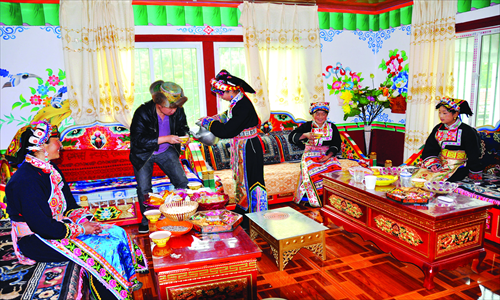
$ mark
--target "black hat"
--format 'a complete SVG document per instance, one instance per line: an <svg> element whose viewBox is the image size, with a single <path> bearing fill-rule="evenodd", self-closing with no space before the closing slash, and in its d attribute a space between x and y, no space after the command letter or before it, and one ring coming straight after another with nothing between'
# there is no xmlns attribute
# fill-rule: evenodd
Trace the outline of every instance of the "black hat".
<svg viewBox="0 0 500 300"><path fill-rule="evenodd" d="M255 93L255 90L248 84L244 80L232 75L226 70L221 70L216 76L215 78L211 79L211 90L216 93L221 94L225 91L234 90L238 90L243 89L244 92L251 93Z"/></svg>

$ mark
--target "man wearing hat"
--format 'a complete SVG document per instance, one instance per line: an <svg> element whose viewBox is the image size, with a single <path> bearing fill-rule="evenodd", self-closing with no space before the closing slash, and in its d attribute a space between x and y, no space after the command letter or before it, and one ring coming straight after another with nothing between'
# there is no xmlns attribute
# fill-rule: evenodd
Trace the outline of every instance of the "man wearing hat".
<svg viewBox="0 0 500 300"><path fill-rule="evenodd" d="M144 203L152 189L152 175L155 162L168 177L176 189L187 188L188 180L179 159L180 147L182 140L178 137L187 135L189 131L183 105L188 99L184 96L183 89L175 83L159 80L150 85L150 91L153 99L139 106L134 114L130 129L131 146L130 159L133 166L137 184L137 193L143 218L139 228L139 233L145 233L149 231L148 221L144 215L145 208Z"/></svg>

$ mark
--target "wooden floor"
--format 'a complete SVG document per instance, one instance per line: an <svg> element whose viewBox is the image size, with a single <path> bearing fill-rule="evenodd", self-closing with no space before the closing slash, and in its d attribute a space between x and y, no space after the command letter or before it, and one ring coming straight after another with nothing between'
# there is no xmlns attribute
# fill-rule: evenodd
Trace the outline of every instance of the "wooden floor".
<svg viewBox="0 0 500 300"><path fill-rule="evenodd" d="M479 274L473 273L469 264L454 270L441 271L434 279L436 287L429 291L423 288L423 272L413 264L400 262L387 253L384 253L369 241L365 241L360 237L330 223L326 240L327 260L323 261L307 250L302 249L286 267L284 271L278 270L268 244L258 237L255 241L263 252L257 266L259 273L257 285L258 299L281 298L290 300L327 299L469 299L500 300L500 245L485 241L487 253ZM134 293L134 300L143 300L158 299L158 292L153 281L153 268L150 261L150 274L144 275L139 274L139 279L144 285L142 289ZM145 250L151 262L150 243L148 234L138 234L136 225L125 227L135 238L140 247ZM287 205L318 221L322 221L319 210L296 205L292 203L273 205L270 209Z"/></svg>

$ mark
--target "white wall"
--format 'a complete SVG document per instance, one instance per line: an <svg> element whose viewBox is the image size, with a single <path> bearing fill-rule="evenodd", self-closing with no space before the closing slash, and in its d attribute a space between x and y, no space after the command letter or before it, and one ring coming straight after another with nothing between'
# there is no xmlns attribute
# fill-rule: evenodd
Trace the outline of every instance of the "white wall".
<svg viewBox="0 0 500 300"><path fill-rule="evenodd" d="M323 70L329 65L335 66L338 62L356 72L362 72L363 85L372 86L370 72L375 75L374 83L377 87L385 78L385 73L378 66L382 59L388 60L389 50L400 49L409 52L409 25L397 28L374 32L321 30L321 35ZM52 26L39 27L35 26L14 27L10 26L0 26L0 69L6 70L0 72L0 87L11 79L5 74L31 73L40 76L45 86L49 78L49 68L56 77L60 70L64 72L64 66L60 28ZM18 129L26 124L36 116L51 117L68 113L67 109L54 107L45 99L47 103L34 104L29 101L33 95L53 97L65 86L66 79L62 80L63 84L56 86L45 94L38 91L39 85L36 78L28 78L15 87L0 88L0 149L6 149ZM168 27L138 26L136 34L158 33L165 34L183 34L206 35L201 29L190 26L182 28L172 26ZM331 112L328 118L337 123L343 123L343 113L341 107L337 105L337 97L329 94L326 84L332 82L332 76L325 78L325 89L326 101L331 103ZM387 109L377 120L390 122L405 123L404 114L393 114ZM227 34L236 35L242 34L241 28L219 30L215 28L214 34L223 35ZM63 120L60 127L65 128L73 124L73 120L69 117ZM17 106L21 96L26 100L24 107ZM67 99L67 93L62 93L62 100ZM349 118L346 122L353 122L356 118Z"/></svg>
<svg viewBox="0 0 500 300"><path fill-rule="evenodd" d="M403 49L409 57L410 39L410 26L402 26L397 28L393 28L376 32L366 31L357 31L321 30L320 34L322 47L322 56L323 70L325 74L324 82L325 94L325 100L330 103L331 111L330 109L329 120L337 123L354 122L358 121L358 118L348 118L347 121L343 121L344 114L340 105L337 95L329 95L330 91L327 87L327 84L332 84L335 76L326 72L327 67L330 66L336 67L337 63L341 63L343 68L349 68L354 72L361 75L364 79L361 83L362 87L367 86L371 88L379 86L381 82L385 81L386 74L382 69L378 68L383 59L389 61L389 51L398 49L400 54ZM405 123L405 114L392 114L388 108L375 120L396 123ZM371 72L375 77L372 84L370 76ZM408 63L406 60L403 65Z"/></svg>

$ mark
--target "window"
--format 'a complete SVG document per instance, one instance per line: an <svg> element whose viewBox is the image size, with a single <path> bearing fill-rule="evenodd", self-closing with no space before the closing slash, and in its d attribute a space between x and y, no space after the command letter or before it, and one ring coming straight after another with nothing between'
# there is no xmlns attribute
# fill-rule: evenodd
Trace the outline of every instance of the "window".
<svg viewBox="0 0 500 300"><path fill-rule="evenodd" d="M149 86L156 80L172 81L180 85L188 99L184 106L189 127L195 129L195 124L199 118L206 115L205 84L203 73L202 44L197 42L179 42L175 43L171 42L156 42L154 43L136 43L135 56L135 97L133 109L150 100Z"/></svg>
<svg viewBox="0 0 500 300"><path fill-rule="evenodd" d="M463 120L472 126L495 125L500 119L500 83L499 70L500 54L499 50L500 46L500 28L465 33L457 35L455 47L455 72L456 76L455 85L455 97L462 99L468 100L474 113L473 118Z"/></svg>
<svg viewBox="0 0 500 300"><path fill-rule="evenodd" d="M248 82L246 64L246 60L243 45L243 43L229 42L224 43L220 42L218 43L214 43L214 62L216 73L225 68L229 73L242 79ZM229 102L223 100L217 97L217 112L221 113L228 109Z"/></svg>

